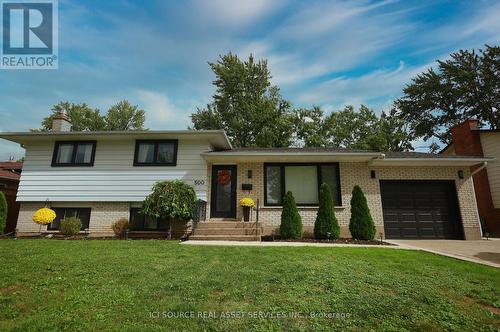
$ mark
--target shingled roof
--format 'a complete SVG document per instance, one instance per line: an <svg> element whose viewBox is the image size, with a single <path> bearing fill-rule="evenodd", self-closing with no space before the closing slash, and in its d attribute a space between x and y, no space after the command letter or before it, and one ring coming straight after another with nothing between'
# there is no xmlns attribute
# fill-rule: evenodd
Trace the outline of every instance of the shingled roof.
<svg viewBox="0 0 500 332"><path fill-rule="evenodd" d="M352 153L379 153L384 154L386 159L403 159L401 158L413 159L418 158L423 159L432 158L441 159L445 158L447 159L454 158L458 159L483 158L478 156L446 155L432 153L412 152L380 152L356 149L351 149L339 147L304 147L300 148L296 147L284 148L257 148L251 147L249 148L234 148L230 150L219 151L216 153L229 153L227 154L236 153L240 154L243 153L274 153L278 154L283 153L298 153L296 154L305 153L343 153L347 154Z"/></svg>

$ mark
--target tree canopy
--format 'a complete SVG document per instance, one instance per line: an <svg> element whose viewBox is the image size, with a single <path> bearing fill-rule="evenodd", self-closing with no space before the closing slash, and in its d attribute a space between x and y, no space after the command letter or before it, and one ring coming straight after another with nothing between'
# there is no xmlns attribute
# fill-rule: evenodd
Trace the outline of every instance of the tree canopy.
<svg viewBox="0 0 500 332"><path fill-rule="evenodd" d="M427 140L432 137L437 137L442 143L448 143L450 136L450 130L452 126L470 118L478 119L482 125L492 129L500 128L500 46L486 46L484 50L475 51L461 50L450 55L450 59L443 61L437 61L438 65L436 69L431 68L413 78L411 83L404 88L404 95L394 102L398 110L397 117L409 124L410 133L416 138Z"/></svg>
<svg viewBox="0 0 500 332"><path fill-rule="evenodd" d="M223 56L216 62L209 64L216 77L213 83L216 87L216 91L213 97L213 101L204 108L199 108L191 117L193 125L192 129L224 129L234 145L238 147L285 147L291 145L293 130L293 117L290 103L282 97L278 87L270 84L271 75L266 60L255 61L252 55L245 61L240 60L237 55L230 53Z"/></svg>
<svg viewBox="0 0 500 332"><path fill-rule="evenodd" d="M379 151L398 151L413 150L411 143L412 137L408 132L406 124L395 115L395 111L391 110L389 113L383 112L378 116L374 111L363 105L356 111L352 105L347 105L343 110L331 113L325 116L322 110L318 106L311 109L298 109L295 113L295 122L298 144L308 146L330 146L343 147L355 149Z"/></svg>
<svg viewBox="0 0 500 332"><path fill-rule="evenodd" d="M52 107L52 114L42 120L42 127L34 131L49 131L52 127L52 121L55 116L62 111L67 114L72 124L72 131L104 131L108 130L113 131L140 130L144 129L145 112L136 105L131 105L128 101L124 100L110 107L106 114L101 114L100 109L93 109L85 103L76 104L65 101L57 104Z"/></svg>

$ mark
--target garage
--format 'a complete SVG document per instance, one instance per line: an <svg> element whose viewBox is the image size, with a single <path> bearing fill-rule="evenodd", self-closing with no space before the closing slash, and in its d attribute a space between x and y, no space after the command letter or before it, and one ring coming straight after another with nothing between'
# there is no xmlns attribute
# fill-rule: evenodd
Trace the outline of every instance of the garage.
<svg viewBox="0 0 500 332"><path fill-rule="evenodd" d="M463 239L463 233L454 181L380 181L385 233L386 238L391 239Z"/></svg>

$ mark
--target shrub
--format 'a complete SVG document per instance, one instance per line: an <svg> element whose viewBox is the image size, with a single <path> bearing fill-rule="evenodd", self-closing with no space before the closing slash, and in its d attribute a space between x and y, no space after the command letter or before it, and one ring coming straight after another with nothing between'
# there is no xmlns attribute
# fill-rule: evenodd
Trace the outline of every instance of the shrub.
<svg viewBox="0 0 500 332"><path fill-rule="evenodd" d="M317 239L328 239L328 233L330 233L330 238L337 239L340 233L340 228L334 212L333 196L329 186L325 183L323 183L320 188L319 199L319 206L314 226L314 237Z"/></svg>
<svg viewBox="0 0 500 332"><path fill-rule="evenodd" d="M112 224L112 226L111 226L113 231L117 237L124 237L127 229L128 229L129 225L128 219L124 218L122 218Z"/></svg>
<svg viewBox="0 0 500 332"><path fill-rule="evenodd" d="M154 184L151 195L147 196L143 203L142 212L147 216L155 218L165 218L169 220L187 221L191 219L196 201L196 193L192 187L180 180L174 180L172 181L161 181Z"/></svg>
<svg viewBox="0 0 500 332"><path fill-rule="evenodd" d="M288 191L285 195L283 199L283 207L281 216L280 233L281 237L287 239L300 239L302 235L302 221L300 215L298 211L294 197L291 191Z"/></svg>
<svg viewBox="0 0 500 332"><path fill-rule="evenodd" d="M8 209L6 198L3 192L0 192L0 234L3 233L6 224Z"/></svg>
<svg viewBox="0 0 500 332"><path fill-rule="evenodd" d="M68 217L60 221L59 227L59 231L63 234L67 236L71 236L75 235L79 233L82 227L82 224L79 218L75 217Z"/></svg>
<svg viewBox="0 0 500 332"><path fill-rule="evenodd" d="M349 229L353 238L363 240L370 240L374 238L376 231L374 223L368 207L367 201L365 196L362 190L359 186L355 186L352 191L351 206L351 216L350 220Z"/></svg>

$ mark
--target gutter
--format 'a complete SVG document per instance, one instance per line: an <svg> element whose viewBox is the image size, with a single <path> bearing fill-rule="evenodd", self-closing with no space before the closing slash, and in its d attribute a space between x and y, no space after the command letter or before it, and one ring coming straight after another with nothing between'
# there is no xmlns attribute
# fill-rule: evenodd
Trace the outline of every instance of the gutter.
<svg viewBox="0 0 500 332"><path fill-rule="evenodd" d="M484 161L481 166L472 172L471 175L472 176L476 174L486 167L487 166L487 162L485 161Z"/></svg>

